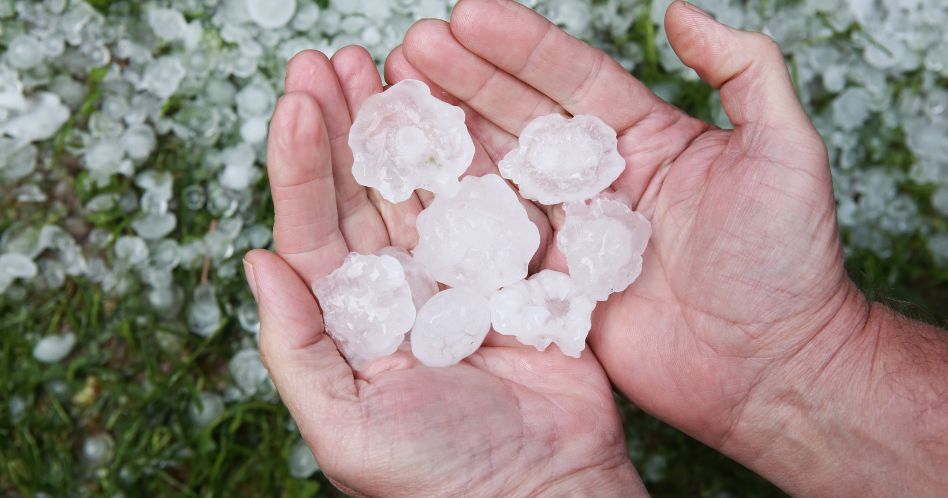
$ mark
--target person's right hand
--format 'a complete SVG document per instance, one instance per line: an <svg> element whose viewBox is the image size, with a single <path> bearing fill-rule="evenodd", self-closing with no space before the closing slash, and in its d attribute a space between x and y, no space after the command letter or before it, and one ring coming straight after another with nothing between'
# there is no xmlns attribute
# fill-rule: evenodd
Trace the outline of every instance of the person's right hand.
<svg viewBox="0 0 948 498"><path fill-rule="evenodd" d="M518 133L532 118L553 112L596 115L618 131L620 151L628 167L612 187L637 200L637 209L652 221L653 233L639 281L597 307L590 344L613 382L640 406L766 474L762 463L775 432L802 408L792 399L775 399L798 392L786 387L839 381L821 377L821 367L848 359L834 354L848 341L860 342L869 307L844 271L826 147L799 104L779 47L765 35L730 29L682 1L669 6L665 25L671 43L683 62L718 90L734 130L717 129L662 101L608 56L571 37L534 12L509 0L460 0L449 23L430 19L417 23L389 59L388 68L409 67L468 107L471 130L496 161L516 146ZM792 492L806 489L791 481L797 473L770 477ZM553 251L546 265L565 270L562 256ZM806 456L805 444L794 450Z"/></svg>

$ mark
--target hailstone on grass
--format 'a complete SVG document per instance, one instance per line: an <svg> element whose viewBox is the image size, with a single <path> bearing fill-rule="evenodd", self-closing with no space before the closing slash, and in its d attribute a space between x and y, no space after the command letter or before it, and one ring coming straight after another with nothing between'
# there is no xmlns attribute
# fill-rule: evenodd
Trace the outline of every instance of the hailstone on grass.
<svg viewBox="0 0 948 498"><path fill-rule="evenodd" d="M326 328L352 367L358 370L364 369L375 359L394 353L414 323L416 311L404 269L397 259L387 255L376 256L351 253L340 267L327 276L314 283L313 290L323 311Z"/></svg>
<svg viewBox="0 0 948 498"><path fill-rule="evenodd" d="M459 192L453 198L438 197L418 215L416 223L419 235L419 241L413 252L414 259L424 265L436 281L455 287L469 287L486 296L496 289L513 283L526 277L529 263L539 246L540 238L538 228L529 220L526 210L511 188L498 175L486 175L482 177L465 177L461 182Z"/></svg>
<svg viewBox="0 0 948 498"><path fill-rule="evenodd" d="M619 197L603 194L593 198L588 205L584 202L565 204L565 222L557 236L557 246L566 257L570 276L577 287L590 297L598 301L603 301L613 292L623 291L638 277L642 269L642 256L651 234L651 224L642 214L632 211Z"/></svg>
<svg viewBox="0 0 948 498"><path fill-rule="evenodd" d="M597 303L582 293L574 284L569 275L551 270L543 270L530 278L506 287L494 293L490 299L490 304L493 327L499 334L515 336L519 342L543 351L552 343L556 343L562 353L577 358L585 347L585 340L591 327L591 314Z"/></svg>
<svg viewBox="0 0 948 498"><path fill-rule="evenodd" d="M519 146L507 154L498 164L501 175L517 184L522 196L547 205L586 200L598 194L614 182L625 168L625 161L618 153L616 132L597 117L590 115L579 115L569 118L559 114L552 114L533 119L519 135Z"/></svg>
<svg viewBox="0 0 948 498"><path fill-rule="evenodd" d="M458 190L458 178L473 161L474 145L465 123L463 110L435 98L425 83L415 80L404 80L386 90L369 98L363 103L350 130L349 145L353 155L352 173L359 184L375 188L389 202L405 201L416 188L423 188L443 196L453 196Z"/></svg>
<svg viewBox="0 0 948 498"><path fill-rule="evenodd" d="M411 336L412 353L422 364L432 367L440 367L454 365L475 352L484 340L491 327L491 315L487 299L478 293L462 288L451 288L440 292L430 299L418 312Z"/></svg>

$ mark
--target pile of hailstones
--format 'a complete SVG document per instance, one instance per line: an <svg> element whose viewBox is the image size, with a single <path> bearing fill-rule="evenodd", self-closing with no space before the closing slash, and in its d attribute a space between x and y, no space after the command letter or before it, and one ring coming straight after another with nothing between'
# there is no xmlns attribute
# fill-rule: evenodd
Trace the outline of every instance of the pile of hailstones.
<svg viewBox="0 0 948 498"><path fill-rule="evenodd" d="M555 240L567 262L569 274L545 269L528 278L528 266L541 244L539 232L513 189L499 176L491 174L457 180L473 161L474 147L461 109L434 98L424 83L408 79L365 101L351 129L348 141L354 157L353 175L360 184L374 188L393 204L408 199L416 188L430 190L436 197L416 218L419 241L411 253L390 246L373 255L351 253L340 267L314 284L313 290L323 309L326 328L354 369L363 370L376 359L395 353L410 331L411 352L424 366L453 366L478 349L492 327L500 334L514 336L522 343L544 351L553 342L564 354L578 358L584 347L596 302L628 287L638 276L651 228L647 218L633 211L620 196L603 192L623 172L625 163L617 150L616 132L595 116L581 115L569 118L556 114L536 118L521 132L518 146L498 164L500 175L516 184L522 197L547 205L564 204L565 221Z"/></svg>

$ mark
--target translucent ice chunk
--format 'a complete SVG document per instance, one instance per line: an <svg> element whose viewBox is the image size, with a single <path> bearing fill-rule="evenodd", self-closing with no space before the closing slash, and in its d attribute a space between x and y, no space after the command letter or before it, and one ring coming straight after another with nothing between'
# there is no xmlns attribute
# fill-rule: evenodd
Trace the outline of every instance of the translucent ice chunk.
<svg viewBox="0 0 948 498"><path fill-rule="evenodd" d="M624 169L626 161L618 154L616 132L597 117L589 115L579 115L569 119L556 113L534 119L526 126L519 137L519 146L504 157L498 164L501 175L517 184L522 196L548 205L586 200L599 193L615 181Z"/></svg>
<svg viewBox="0 0 948 498"><path fill-rule="evenodd" d="M433 296L437 293L439 289L437 283L430 275L426 269L419 263L405 250L401 248L389 246L378 251L378 255L388 255L398 260L402 265L405 272L405 276L410 288L413 302L415 306L416 310L420 310L423 305Z"/></svg>
<svg viewBox="0 0 948 498"><path fill-rule="evenodd" d="M404 269L397 259L386 255L377 256L351 253L340 267L326 277L314 282L313 289L323 311L326 328L352 366L358 370L364 369L373 360L394 353L415 321L415 309Z"/></svg>
<svg viewBox="0 0 948 498"><path fill-rule="evenodd" d="M69 118L70 111L56 94L45 92L39 92L25 102L25 107L21 113L5 122L0 122L0 135L8 135L18 139L22 142L30 142L48 139L54 135Z"/></svg>
<svg viewBox="0 0 948 498"><path fill-rule="evenodd" d="M296 0L246 0L247 11L251 19L261 27L268 29L273 29L282 27L289 23L296 11Z"/></svg>
<svg viewBox="0 0 948 498"><path fill-rule="evenodd" d="M458 178L472 162L475 147L465 125L463 111L432 96L426 84L416 80L404 80L365 101L350 130L349 143L354 159L352 171L357 183L377 189L384 198L392 202L405 201L416 188L423 188L444 196L454 195L458 188Z"/></svg>
<svg viewBox="0 0 948 498"><path fill-rule="evenodd" d="M320 469L319 466L311 450L306 444L304 440L300 439L292 447L288 460L288 466L290 475L299 479L306 479Z"/></svg>
<svg viewBox="0 0 948 498"><path fill-rule="evenodd" d="M495 292L490 299L491 315L494 329L501 334L515 336L521 343L532 346L541 351L545 350L554 341L563 354L577 358L585 347L585 340L591 327L591 315L596 303L578 290L568 275L551 270L543 270L527 280L521 281Z"/></svg>
<svg viewBox="0 0 948 498"><path fill-rule="evenodd" d="M460 183L460 190L454 198L438 197L418 215L416 223L420 239L413 252L414 259L426 267L435 280L455 287L469 287L487 296L494 290L522 279L527 275L528 265L539 245L539 230L529 219L525 209L509 186L498 175L488 175L481 177L465 177Z"/></svg>
<svg viewBox="0 0 948 498"><path fill-rule="evenodd" d="M564 225L557 235L557 246L566 257L571 278L577 287L589 297L599 301L607 299L610 293L623 291L638 277L642 269L642 256L651 233L651 225L645 217L629 208L620 198L603 194L592 199L591 203L570 203L565 206L566 217Z"/></svg>
<svg viewBox="0 0 948 498"><path fill-rule="evenodd" d="M419 310L411 336L411 346L414 356L426 366L439 367L453 365L475 352L480 346L490 329L491 317L488 301L481 295L463 288L451 288L440 292L433 297Z"/></svg>
<svg viewBox="0 0 948 498"><path fill-rule="evenodd" d="M58 362L64 358L70 353L76 342L76 337L74 333L69 332L61 335L51 335L44 337L35 345L32 353L34 358L38 361L45 363L54 363Z"/></svg>

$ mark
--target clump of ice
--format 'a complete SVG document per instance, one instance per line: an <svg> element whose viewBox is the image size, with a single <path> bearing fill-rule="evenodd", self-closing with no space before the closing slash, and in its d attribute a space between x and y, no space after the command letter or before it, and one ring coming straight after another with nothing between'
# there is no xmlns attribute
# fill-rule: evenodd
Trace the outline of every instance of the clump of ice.
<svg viewBox="0 0 948 498"><path fill-rule="evenodd" d="M67 356L72 350L76 343L76 336L71 331L61 335L51 335L44 337L39 341L35 345L32 353L34 358L38 361L45 363L54 363L58 362Z"/></svg>
<svg viewBox="0 0 948 498"><path fill-rule="evenodd" d="M598 301L606 300L611 292L619 292L627 288L639 275L642 269L642 257L651 233L651 224L642 214L633 211L618 197L603 194L593 198L588 205L584 202L566 204L565 209L566 216L564 225L557 234L557 246L566 257L570 275L575 285L588 296Z"/></svg>
<svg viewBox="0 0 948 498"><path fill-rule="evenodd" d="M290 475L299 479L306 479L320 469L319 466L312 452L303 439L300 439L293 445L287 462Z"/></svg>
<svg viewBox="0 0 948 498"><path fill-rule="evenodd" d="M378 255L387 255L393 257L401 263L405 273L405 277L411 291L412 297L416 310L420 310L423 305L433 296L438 293L439 289L437 283L430 275L426 269L419 263L404 249L397 247L388 246L378 251Z"/></svg>
<svg viewBox="0 0 948 498"><path fill-rule="evenodd" d="M540 245L539 230L529 219L525 209L509 186L498 175L486 175L482 177L465 177L456 196L451 198L438 197L418 215L416 223L420 239L413 252L415 260L423 264L437 281L455 287L469 287L485 295L499 288L522 279L527 275L528 264Z"/></svg>
<svg viewBox="0 0 948 498"><path fill-rule="evenodd" d="M340 267L330 274L314 283L313 290L323 311L326 328L352 367L358 370L364 369L371 361L395 352L414 323L415 310L410 289L401 263L391 256L362 255L357 253L351 253Z"/></svg>
<svg viewBox="0 0 948 498"><path fill-rule="evenodd" d="M384 198L391 202L405 201L416 188L423 188L443 196L453 196L458 190L458 178L472 162L474 154L474 144L465 125L463 110L433 97L427 85L417 80L404 80L365 101L358 113L349 133L349 145L353 154L352 173L358 183L377 189Z"/></svg>
<svg viewBox="0 0 948 498"><path fill-rule="evenodd" d="M454 365L475 352L484 340L491 327L491 314L487 299L481 295L463 288L451 288L440 292L433 297L419 310L411 336L411 345L414 356L426 366L439 367Z"/></svg>
<svg viewBox="0 0 948 498"><path fill-rule="evenodd" d="M585 347L585 340L591 327L591 314L597 302L582 294L567 274L551 270L543 270L530 278L506 287L494 293L490 299L491 315L494 329L501 334L514 336L522 343L543 351L552 343L556 343L562 353L577 358Z"/></svg>
<svg viewBox="0 0 948 498"><path fill-rule="evenodd" d="M590 115L580 115L570 118L557 114L551 114L534 119L526 126L519 137L519 146L506 155L498 164L501 175L517 184L522 196L547 205L552 205L564 202L577 202L591 198L612 184L625 168L625 161L618 153L616 132L597 117Z"/></svg>

